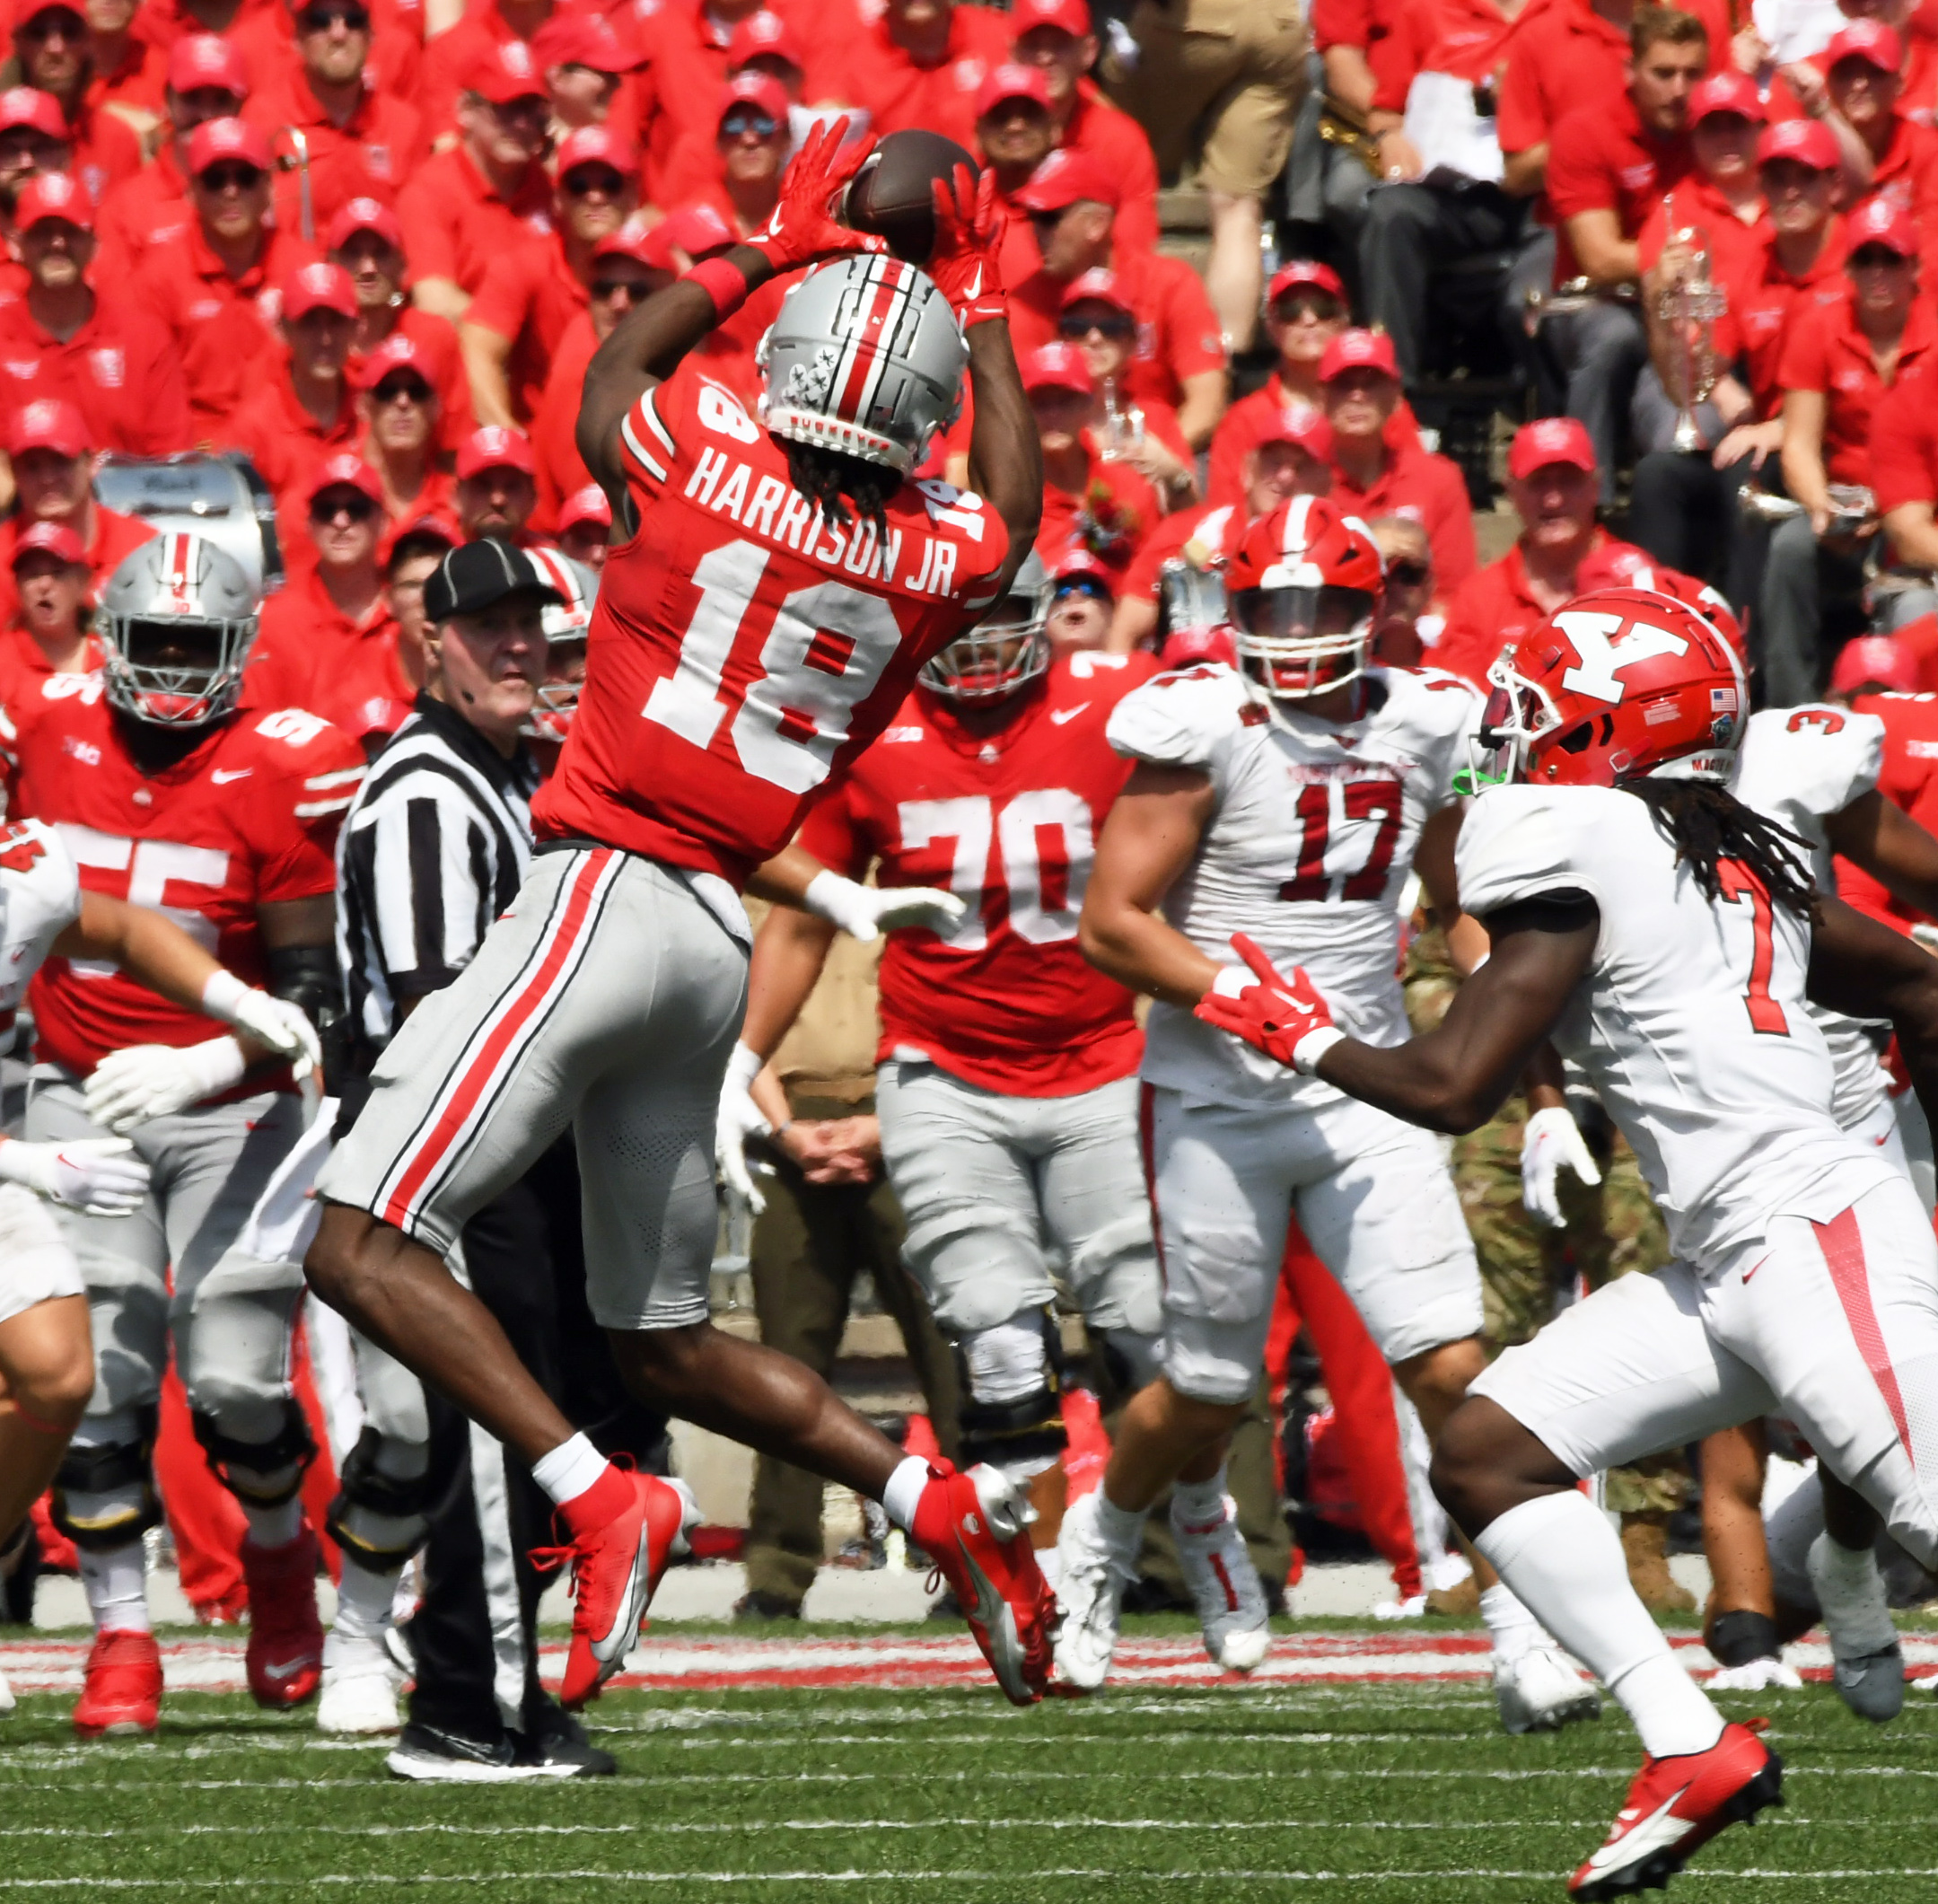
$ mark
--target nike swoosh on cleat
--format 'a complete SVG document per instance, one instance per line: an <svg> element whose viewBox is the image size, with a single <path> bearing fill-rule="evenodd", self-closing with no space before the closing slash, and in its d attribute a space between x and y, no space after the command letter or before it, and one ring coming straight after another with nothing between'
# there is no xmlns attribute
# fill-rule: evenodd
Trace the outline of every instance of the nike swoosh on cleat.
<svg viewBox="0 0 1938 1904"><path fill-rule="evenodd" d="M287 1663L264 1663L261 1669L265 1676L275 1680L285 1680L314 1665L315 1662L306 1659L300 1659Z"/></svg>
<svg viewBox="0 0 1938 1904"><path fill-rule="evenodd" d="M1659 1850L1670 1848L1688 1831L1693 1821L1673 1816L1673 1808L1690 1787L1684 1786L1616 1840L1604 1845L1587 1860L1585 1870L1598 1874Z"/></svg>

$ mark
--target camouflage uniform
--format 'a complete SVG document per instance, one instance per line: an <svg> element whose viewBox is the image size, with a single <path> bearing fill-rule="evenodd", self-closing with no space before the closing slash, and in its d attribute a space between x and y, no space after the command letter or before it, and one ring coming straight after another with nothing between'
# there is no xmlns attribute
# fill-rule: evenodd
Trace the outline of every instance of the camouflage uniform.
<svg viewBox="0 0 1938 1904"><path fill-rule="evenodd" d="M1586 1186L1566 1169L1560 1173L1558 1193L1568 1226L1558 1232L1533 1223L1522 1206L1520 1159L1528 1106L1516 1092L1487 1124L1454 1140L1452 1173L1479 1261L1489 1355L1529 1340L1551 1316L1577 1274L1593 1289L1620 1275L1657 1270L1671 1258L1666 1234L1627 1144L1602 1116L1583 1120L1583 1136L1603 1173L1600 1186ZM1672 1513L1685 1503L1690 1481L1680 1451L1671 1451L1608 1474L1605 1499L1609 1510L1629 1514ZM1416 937L1407 955L1404 980L1407 1013L1416 1034L1433 1029L1444 1013L1459 984L1441 929L1432 926Z"/></svg>

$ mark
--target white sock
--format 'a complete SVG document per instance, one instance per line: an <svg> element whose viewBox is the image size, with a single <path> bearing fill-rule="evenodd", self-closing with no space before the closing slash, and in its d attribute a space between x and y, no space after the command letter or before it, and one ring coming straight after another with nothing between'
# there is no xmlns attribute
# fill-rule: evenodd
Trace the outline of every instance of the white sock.
<svg viewBox="0 0 1938 1904"><path fill-rule="evenodd" d="M913 1520L922 1494L932 1478L928 1462L920 1457L908 1456L895 1467L883 1489L881 1505L893 1523L905 1531L912 1531Z"/></svg>
<svg viewBox="0 0 1938 1904"><path fill-rule="evenodd" d="M1139 1548L1148 1510L1129 1510L1119 1507L1110 1500L1101 1485L1096 1490L1099 1530L1105 1542L1119 1553L1133 1553Z"/></svg>
<svg viewBox="0 0 1938 1904"><path fill-rule="evenodd" d="M1225 1515L1226 1470L1222 1464L1215 1475L1207 1480L1197 1483L1178 1482L1174 1484L1169 1514L1175 1528L1191 1532L1206 1533L1222 1524Z"/></svg>
<svg viewBox="0 0 1938 1904"><path fill-rule="evenodd" d="M144 1545L137 1540L108 1550L79 1549L80 1574L97 1631L147 1632L153 1629L145 1595Z"/></svg>
<svg viewBox="0 0 1938 1904"><path fill-rule="evenodd" d="M587 1491L599 1481L609 1463L583 1433L577 1433L535 1461L531 1469L534 1479L557 1506Z"/></svg>
<svg viewBox="0 0 1938 1904"><path fill-rule="evenodd" d="M1527 1608L1505 1584L1499 1584L1480 1593L1479 1610L1491 1636L1495 1658L1504 1663L1515 1662L1545 1639L1539 1626Z"/></svg>
<svg viewBox="0 0 1938 1904"><path fill-rule="evenodd" d="M1473 1543L1547 1629L1600 1679L1629 1713L1647 1752L1657 1759L1705 1750L1714 1745L1723 1730L1723 1717L1675 1659L1666 1639L1631 1588L1619 1540L1606 1517L1583 1495L1570 1488L1524 1503L1495 1519Z"/></svg>
<svg viewBox="0 0 1938 1904"><path fill-rule="evenodd" d="M303 1507L300 1494L273 1506L262 1506L246 1500L240 1502L249 1526L250 1542L259 1549L273 1549L286 1546L300 1537L303 1523Z"/></svg>
<svg viewBox="0 0 1938 1904"><path fill-rule="evenodd" d="M1823 1612L1837 1655L1848 1659L1881 1651L1896 1642L1898 1635L1891 1619L1885 1590L1871 1548L1846 1549L1827 1532L1818 1535L1810 1550L1806 1566L1823 1602Z"/></svg>
<svg viewBox="0 0 1938 1904"><path fill-rule="evenodd" d="M343 1554L338 1593L338 1608L331 1631L346 1638L376 1639L389 1624L396 1589L396 1575L371 1571L346 1552Z"/></svg>

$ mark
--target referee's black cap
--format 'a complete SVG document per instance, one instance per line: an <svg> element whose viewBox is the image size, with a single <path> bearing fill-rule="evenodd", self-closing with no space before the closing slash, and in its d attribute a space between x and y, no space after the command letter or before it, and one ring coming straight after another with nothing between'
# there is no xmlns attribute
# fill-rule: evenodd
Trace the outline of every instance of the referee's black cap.
<svg viewBox="0 0 1938 1904"><path fill-rule="evenodd" d="M534 592L555 603L564 600L549 578L530 554L497 538L486 538L450 549L425 585L425 611L433 624L458 616L480 613L513 593Z"/></svg>

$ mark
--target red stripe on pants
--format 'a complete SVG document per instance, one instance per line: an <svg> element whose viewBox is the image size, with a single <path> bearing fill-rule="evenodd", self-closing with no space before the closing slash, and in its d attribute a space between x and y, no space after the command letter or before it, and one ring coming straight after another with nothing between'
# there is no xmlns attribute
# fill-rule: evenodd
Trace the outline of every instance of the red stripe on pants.
<svg viewBox="0 0 1938 1904"><path fill-rule="evenodd" d="M1855 1343L1892 1417L1899 1439L1915 1467L1915 1457L1900 1391L1872 1303L1859 1224L1854 1208L1846 1208L1827 1224L1811 1224Z"/></svg>

